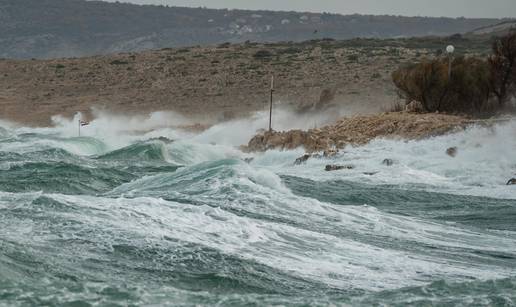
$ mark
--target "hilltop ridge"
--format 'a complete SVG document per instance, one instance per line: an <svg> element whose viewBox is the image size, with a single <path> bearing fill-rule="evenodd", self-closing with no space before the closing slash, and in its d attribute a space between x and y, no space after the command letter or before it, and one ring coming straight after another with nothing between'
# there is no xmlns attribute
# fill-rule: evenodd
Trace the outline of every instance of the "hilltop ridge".
<svg viewBox="0 0 516 307"><path fill-rule="evenodd" d="M326 38L347 39L359 37L366 38L386 38L448 35L468 32L478 28L502 22L498 19L438 18L420 17L354 15L345 15L322 13L255 11L175 7L78 0L2 0L0 6L0 57L20 59L74 57L125 52L134 52L151 49L199 45L203 46L219 44L224 42L239 43L247 41L258 42L301 41Z"/></svg>

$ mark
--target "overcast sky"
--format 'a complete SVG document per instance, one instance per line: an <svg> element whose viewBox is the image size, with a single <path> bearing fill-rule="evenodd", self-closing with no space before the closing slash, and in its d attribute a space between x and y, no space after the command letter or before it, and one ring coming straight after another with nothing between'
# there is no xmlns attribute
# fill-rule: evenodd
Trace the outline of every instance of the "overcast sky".
<svg viewBox="0 0 516 307"><path fill-rule="evenodd" d="M381 14L415 16L482 17L516 17L516 0L318 0L320 1L312 0L118 0L121 2L130 2L140 4L162 4L178 6L190 6L194 7L205 6L211 8L229 8L306 11L317 12L332 12L346 14L360 13L361 14ZM116 0L109 0L107 1L113 2Z"/></svg>

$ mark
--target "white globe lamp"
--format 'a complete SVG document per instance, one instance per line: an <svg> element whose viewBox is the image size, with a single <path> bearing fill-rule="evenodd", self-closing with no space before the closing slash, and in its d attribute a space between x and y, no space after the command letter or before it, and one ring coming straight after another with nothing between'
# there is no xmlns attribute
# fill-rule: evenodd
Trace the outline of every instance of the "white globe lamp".
<svg viewBox="0 0 516 307"><path fill-rule="evenodd" d="M453 54L455 50L455 48L453 45L449 45L446 47L446 51L448 55L448 79L452 78L451 77L452 69L452 60Z"/></svg>

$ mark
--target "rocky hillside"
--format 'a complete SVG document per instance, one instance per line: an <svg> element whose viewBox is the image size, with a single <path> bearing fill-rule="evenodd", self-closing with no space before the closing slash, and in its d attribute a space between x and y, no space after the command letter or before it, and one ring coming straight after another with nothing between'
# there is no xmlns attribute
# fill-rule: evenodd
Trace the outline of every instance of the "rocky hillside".
<svg viewBox="0 0 516 307"><path fill-rule="evenodd" d="M497 24L479 28L467 33L467 36L502 36L507 34L511 31L516 31L516 20L508 20L510 21L505 21Z"/></svg>
<svg viewBox="0 0 516 307"><path fill-rule="evenodd" d="M163 110L172 110L189 116L201 114L211 120L227 119L258 110L264 110L269 98L269 86L271 75L275 76L276 89L274 99L279 106L300 111L325 110L333 108L355 114L377 112L391 107L398 97L391 79L391 73L403 63L434 56L449 44L455 44L458 53L488 53L490 40L471 40L454 36L446 38L420 38L383 40L369 39L357 39L340 41L324 40L295 43L260 44L256 43L222 44L214 47L168 48L159 50L89 57L45 60L0 60L0 119L7 119L31 125L48 125L52 115L61 114L69 117L79 111L88 114L93 107L120 113L139 114Z"/></svg>
<svg viewBox="0 0 516 307"><path fill-rule="evenodd" d="M83 56L122 52L132 52L150 49L199 45L209 45L227 42L237 43L249 40L255 42L300 41L325 38L346 39L357 37L384 38L451 34L468 32L474 29L501 22L495 19L435 18L388 16L374 16L300 13L296 12L247 11L239 10L222 10L141 5L79 0L0 0L0 58L50 58Z"/></svg>

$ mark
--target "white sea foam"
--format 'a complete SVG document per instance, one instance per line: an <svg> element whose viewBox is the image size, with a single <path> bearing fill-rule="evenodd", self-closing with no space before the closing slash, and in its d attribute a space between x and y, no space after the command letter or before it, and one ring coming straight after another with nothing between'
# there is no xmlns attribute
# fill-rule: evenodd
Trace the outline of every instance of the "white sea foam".
<svg viewBox="0 0 516 307"><path fill-rule="evenodd" d="M490 128L478 127L469 128L464 132L417 141L375 140L367 145L358 147L347 147L336 159L311 159L303 166L294 166L293 161L304 153L302 149L287 152L271 151L264 154L254 154L253 166L266 168L278 174L292 175L320 181L331 180L345 180L376 185L394 185L409 189L417 188L459 194L516 199L516 188L504 184L516 174L516 137L516 119ZM266 113L261 112L250 118L218 124L201 133L195 134L168 127L164 123L187 124L187 119L173 113L155 113L148 116L131 118L99 113L98 118L82 129L84 137L77 138L79 113L73 120L55 117L56 128L28 128L6 125L9 134L38 133L29 143L13 141L2 144L2 151L24 152L56 147L81 155L96 155L127 146L135 142L163 136L177 141L167 145L170 161L176 164L189 165L220 159L240 159L251 156L239 151L237 146L244 144L261 128L267 125ZM278 109L275 125L279 129L306 128L308 120L296 120L296 114ZM333 172L324 172L325 164L353 165L355 169ZM458 147L458 155L454 159L444 153L448 147ZM382 165L383 159L391 159L396 163L392 166ZM372 176L364 173L375 173Z"/></svg>
<svg viewBox="0 0 516 307"><path fill-rule="evenodd" d="M311 159L303 166L294 166L295 155L301 155L303 151L289 152L272 151L257 156L255 165L274 169L277 173L298 176L320 181L333 180L345 180L370 184L395 185L408 188L420 188L451 193L502 198L516 199L516 187L504 185L509 179L516 176L516 121L513 121L490 128L474 127L460 133L415 141L405 141L378 139L364 146L354 147L349 146L333 159ZM324 167L328 164L352 165L355 169L332 172L325 172ZM458 155L454 158L448 156L445 151L451 147L458 147ZM382 165L383 159L392 159L395 163L391 166ZM372 177L363 173L376 173Z"/></svg>
<svg viewBox="0 0 516 307"><path fill-rule="evenodd" d="M261 263L285 273L345 289L356 288L375 291L424 284L430 280L442 278L447 280L462 281L472 278L489 279L508 277L515 273L505 268L472 262L467 263L444 258L447 254L431 256L363 243L350 237L331 235L281 223L275 223L237 215L217 207L186 205L154 198L116 199L87 196L71 196L55 194L48 196L86 214L65 217L83 223L83 228L92 229L101 226L104 232L103 240L112 244L132 238L133 244L163 244L163 239L168 238L209 247L240 258ZM375 235L388 236L394 240L402 229L403 235L413 241L444 247L486 248L507 252L516 252L515 240L495 238L499 244L494 245L488 236L467 232L451 227L445 227L410 218L396 217L365 207L336 208L331 205L298 198L296 206L299 212L311 206L318 206L316 214L334 216L336 212L347 218L329 225L336 228L349 228L364 234L365 229ZM305 217L308 221L315 217L309 209ZM135 242L133 238L146 238ZM277 218L290 219L289 215ZM323 209L329 206L331 210ZM112 237L106 237L110 232Z"/></svg>
<svg viewBox="0 0 516 307"><path fill-rule="evenodd" d="M154 130L137 134L123 129L123 121L109 132L103 132L110 125L109 120L93 121L81 139L74 135L75 120L58 122L58 127L44 129L8 128L15 133L39 133L33 138L0 144L0 150L21 152L49 147L62 148L80 155L91 155L123 147L142 140L162 136L178 140L165 146L170 162L186 166L176 172L144 177L122 185L103 196L85 196L35 193L21 194L0 192L0 208L9 210L17 206L31 206L33 201L43 195L75 210L42 210L38 214L69 221L70 229L63 236L82 239L108 251L121 242L143 247L164 245L171 241L192 243L273 268L286 274L344 289L356 288L375 291L421 285L437 280L460 281L475 279L493 279L514 276L516 270L484 260L481 256L454 258L457 254L469 255L475 251L516 254L516 242L511 231L497 237L494 232L463 228L416 218L386 213L369 206L341 206L295 195L283 183L279 175L286 174L319 181L344 180L375 185L383 184L453 193L499 197L516 198L516 190L503 184L514 171L514 159L516 123L510 122L493 128L472 128L462 133L418 141L376 140L365 146L348 148L335 159L313 159L301 166L293 166L294 159L304 153L301 149L288 152L273 151L256 155L251 165L236 160L248 157L236 148L254 132L263 118L258 117L255 124L238 121L218 125L201 134L194 135L156 126ZM46 235L46 228L37 231L38 223L14 220L5 224L0 237L8 241L22 242L28 246L45 246L55 239L55 234ZM325 164L353 164L355 169L335 172L323 171ZM458 155L454 158L447 156L444 151L451 146L458 146ZM397 162L391 167L380 164L387 157ZM154 123L142 124L142 129L153 127ZM175 197L181 198L181 203L169 200ZM372 177L363 172L379 172Z"/></svg>

